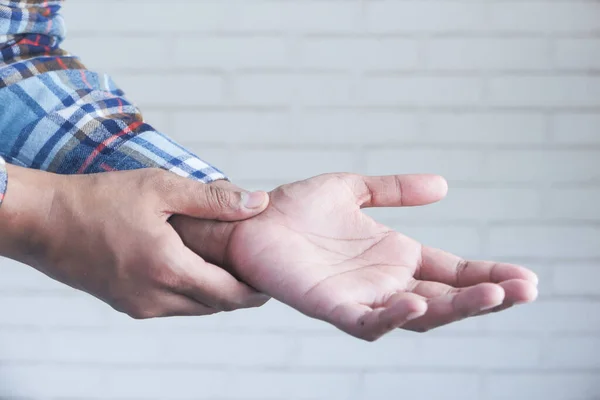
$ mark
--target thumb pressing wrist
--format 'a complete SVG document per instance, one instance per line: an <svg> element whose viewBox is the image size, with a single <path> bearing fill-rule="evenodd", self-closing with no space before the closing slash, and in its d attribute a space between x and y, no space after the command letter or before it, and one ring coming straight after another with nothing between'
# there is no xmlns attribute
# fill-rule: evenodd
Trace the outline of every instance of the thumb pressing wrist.
<svg viewBox="0 0 600 400"><path fill-rule="evenodd" d="M169 190L165 195L170 214L176 214L185 215L196 218L226 221L237 221L247 219L257 215L266 209L270 199L266 192L248 192L225 180L216 181L208 184L195 181L172 174L162 175L171 181L167 186Z"/></svg>
<svg viewBox="0 0 600 400"><path fill-rule="evenodd" d="M242 207L252 210L261 209L265 204L268 200L268 195L264 192L250 192L252 193L245 192L241 192L241 201Z"/></svg>

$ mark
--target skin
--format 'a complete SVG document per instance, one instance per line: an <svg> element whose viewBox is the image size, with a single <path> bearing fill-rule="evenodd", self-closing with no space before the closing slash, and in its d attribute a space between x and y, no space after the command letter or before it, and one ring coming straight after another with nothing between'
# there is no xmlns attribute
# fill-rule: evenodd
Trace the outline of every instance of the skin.
<svg viewBox="0 0 600 400"><path fill-rule="evenodd" d="M426 175L371 177L347 174L328 174L279 187L272 192L249 194L225 180L206 185L155 169L74 176L66 176L9 166L9 188L0 212L0 254L31 265L56 280L96 296L118 310L138 319L182 315L204 315L263 305L270 295L311 317L326 321L354 336L371 341L398 327L421 332L466 318L533 301L537 295L537 276L527 269L511 264L470 261L427 247L378 223L361 212L362 207L423 206L444 198L448 187L441 177Z"/></svg>
<svg viewBox="0 0 600 400"><path fill-rule="evenodd" d="M531 302L537 297L537 276L532 272L518 265L481 261L467 261L438 249L429 248L379 223L360 211L366 207L394 207L426 205L440 200L447 194L447 185L442 177L427 175L370 177L348 174L328 174L279 187L270 193L270 202L266 211L251 219L238 222L219 222L176 216L170 221L189 247L209 261L222 266L248 284L311 317L323 320L356 337L372 341L397 328L422 332L466 318L506 309L514 305Z"/></svg>
<svg viewBox="0 0 600 400"><path fill-rule="evenodd" d="M241 190L203 184L179 177L169 172L151 169L90 175L64 176L8 165L9 183L6 197L0 209L0 254L30 265L54 279L95 296L118 310L138 319L182 315L204 315L263 305L269 298L236 279L225 270L205 261L185 246L168 221L174 213L192 217L228 220L239 220L255 216L264 210L268 203L268 194L259 192L251 195Z"/></svg>

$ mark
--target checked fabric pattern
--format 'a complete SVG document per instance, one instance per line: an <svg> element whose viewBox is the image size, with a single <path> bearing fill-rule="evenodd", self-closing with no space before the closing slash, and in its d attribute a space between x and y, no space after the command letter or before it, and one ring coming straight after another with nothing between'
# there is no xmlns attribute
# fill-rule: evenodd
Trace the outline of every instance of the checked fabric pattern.
<svg viewBox="0 0 600 400"><path fill-rule="evenodd" d="M3 200L6 192L7 186L7 174L6 167L4 159L0 156L0 207L1 205Z"/></svg>
<svg viewBox="0 0 600 400"><path fill-rule="evenodd" d="M11 164L63 174L82 174L156 167L206 183L219 179L227 179L222 172L202 160L145 122L139 109L127 99L124 94L107 75L95 73L86 69L79 59L59 47L65 35L64 21L59 13L63 0L0 0L0 156ZM1 182L3 175L0 171L0 202L4 196L6 187Z"/></svg>

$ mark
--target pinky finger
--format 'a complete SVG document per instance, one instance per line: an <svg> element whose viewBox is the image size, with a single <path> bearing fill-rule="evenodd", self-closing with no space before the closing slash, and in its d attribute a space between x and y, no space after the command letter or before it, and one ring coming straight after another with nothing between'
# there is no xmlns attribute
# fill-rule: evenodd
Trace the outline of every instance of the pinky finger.
<svg viewBox="0 0 600 400"><path fill-rule="evenodd" d="M327 318L331 322L344 332L364 340L370 341L374 341L389 332L404 325L409 321L422 316L427 312L427 301L420 296L410 293L396 293L381 307L374 308L365 304L349 303L337 306Z"/></svg>
<svg viewBox="0 0 600 400"><path fill-rule="evenodd" d="M501 305L505 297L504 289L499 285L487 283L483 283L472 287L464 289L458 289L447 295L436 297L429 299L427 314L406 324L403 328L419 332L423 332L467 318L476 315L484 310L488 310Z"/></svg>
<svg viewBox="0 0 600 400"><path fill-rule="evenodd" d="M536 300L538 294L538 290L536 286L530 282L523 280L516 279L503 282L499 284L504 290L506 294L504 302L500 305L491 309L482 312L475 315L479 316L499 312L510 308L516 305L530 303Z"/></svg>

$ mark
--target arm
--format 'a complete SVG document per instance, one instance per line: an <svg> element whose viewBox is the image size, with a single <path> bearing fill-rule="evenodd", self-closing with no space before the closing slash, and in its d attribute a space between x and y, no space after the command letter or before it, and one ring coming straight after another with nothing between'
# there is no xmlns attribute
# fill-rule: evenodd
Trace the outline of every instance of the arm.
<svg viewBox="0 0 600 400"><path fill-rule="evenodd" d="M0 156L5 158L0 174L0 254L21 261L66 284L94 295L119 310L140 318L175 315L200 315L263 304L265 298L221 269L206 262L188 249L167 222L174 213L212 219L232 220L248 218L264 210L268 201L265 193L252 194L225 188L224 175L145 123L139 111L107 77L88 71L78 59L60 48L64 30L58 0L0 1ZM132 170L124 172L96 173L114 170Z"/></svg>
<svg viewBox="0 0 600 400"><path fill-rule="evenodd" d="M0 6L0 41L3 36L5 41L0 44L0 104L11 105L0 109L0 154L8 163L63 174L78 174L147 168L159 168L206 183L225 178L223 173L174 142L145 122L139 109L131 103L109 77L87 70L80 60L60 48L64 33L64 24L59 13L61 1L28 0L10 2L12 6Z"/></svg>

